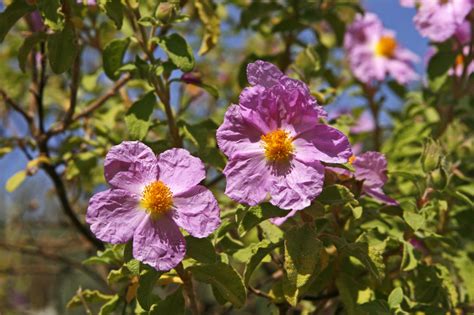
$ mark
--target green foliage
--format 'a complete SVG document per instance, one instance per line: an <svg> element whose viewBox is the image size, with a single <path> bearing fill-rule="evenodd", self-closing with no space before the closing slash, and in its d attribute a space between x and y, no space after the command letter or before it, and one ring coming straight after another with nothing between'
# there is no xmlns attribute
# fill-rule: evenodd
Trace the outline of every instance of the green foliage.
<svg viewBox="0 0 474 315"><path fill-rule="evenodd" d="M151 120L151 116L155 107L156 103L156 98L153 92L149 92L139 100L134 103L127 112L124 119L131 139L136 139L140 140L144 139L149 129L152 124Z"/></svg>
<svg viewBox="0 0 474 315"><path fill-rule="evenodd" d="M195 63L194 56L191 48L183 37L176 33L170 35L156 40L160 46L166 53L174 65L185 72L189 72L193 70Z"/></svg>
<svg viewBox="0 0 474 315"><path fill-rule="evenodd" d="M25 0L14 0L0 15L0 43L2 42L9 31L15 24L16 22L26 14L33 11L35 7L31 5Z"/></svg>
<svg viewBox="0 0 474 315"><path fill-rule="evenodd" d="M103 56L103 65L104 71L108 77L112 80L116 80L120 77L120 73L118 71L123 65L123 59L127 49L130 43L129 37L124 39L118 39L114 40L107 44L104 51Z"/></svg>
<svg viewBox="0 0 474 315"><path fill-rule="evenodd" d="M53 34L48 36L47 42L47 46L50 65L53 72L57 74L60 74L66 71L71 67L74 60L77 54L77 45L76 41L74 28L70 25L66 24L63 30L58 31Z"/></svg>

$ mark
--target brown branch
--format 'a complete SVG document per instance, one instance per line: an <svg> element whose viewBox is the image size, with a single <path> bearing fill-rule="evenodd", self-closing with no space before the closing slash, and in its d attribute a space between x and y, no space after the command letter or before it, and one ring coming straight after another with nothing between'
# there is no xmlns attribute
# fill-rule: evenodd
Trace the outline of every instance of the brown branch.
<svg viewBox="0 0 474 315"><path fill-rule="evenodd" d="M109 91L101 96L95 101L88 106L82 111L72 117L68 124L65 124L64 121L59 125L48 130L47 135L49 137L62 132L66 130L69 125L76 121L80 119L88 116L96 110L102 106L111 98L116 95L121 88L131 79L131 74L126 74L111 87Z"/></svg>
<svg viewBox="0 0 474 315"><path fill-rule="evenodd" d="M194 292L194 289L191 275L190 274L187 270L184 270L183 264L179 263L177 267L175 269L182 281L183 281L183 285L184 291L187 301L188 306L191 310L193 315L200 315L198 303Z"/></svg>
<svg viewBox="0 0 474 315"><path fill-rule="evenodd" d="M275 300L268 294L267 293L255 288L251 286L248 286L248 290L258 296L260 296L270 300L271 301Z"/></svg>
<svg viewBox="0 0 474 315"><path fill-rule="evenodd" d="M49 164L42 164L42 167L52 180L54 185L60 202L62 206L64 212L69 218L76 229L89 241L98 249L101 250L105 248L102 242L96 238L88 228L80 222L70 204L64 184L60 176L56 171L55 167Z"/></svg>
<svg viewBox="0 0 474 315"><path fill-rule="evenodd" d="M4 90L0 88L0 96L2 97L6 104L10 106L14 110L17 112L24 118L28 125L32 125L33 123L33 119L21 106L8 96L7 92Z"/></svg>
<svg viewBox="0 0 474 315"><path fill-rule="evenodd" d="M80 53L78 53L75 59L74 63L72 67L72 75L70 89L70 103L63 120L63 125L67 126L70 124L74 114L77 102L77 96L79 84L80 74Z"/></svg>
<svg viewBox="0 0 474 315"><path fill-rule="evenodd" d="M55 261L64 264L80 271L87 275L94 280L104 288L110 291L110 289L105 280L98 274L81 263L60 255L46 251L40 248L33 248L20 245L6 243L0 240L0 248L10 251L18 252L22 254L34 256L38 256L48 260Z"/></svg>

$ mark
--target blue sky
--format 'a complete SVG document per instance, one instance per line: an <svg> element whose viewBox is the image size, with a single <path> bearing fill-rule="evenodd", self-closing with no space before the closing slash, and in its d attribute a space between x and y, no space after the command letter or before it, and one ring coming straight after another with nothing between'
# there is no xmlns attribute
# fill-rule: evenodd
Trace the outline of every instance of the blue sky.
<svg viewBox="0 0 474 315"><path fill-rule="evenodd" d="M368 11L376 13L384 23L386 27L396 31L398 40L401 44L413 51L423 59L427 50L428 44L427 40L420 36L414 27L412 20L415 13L415 9L404 8L399 5L399 0L362 0ZM26 161L21 153L17 152L13 152L0 160L0 191L4 190L4 186L7 179L15 173L25 167ZM397 108L402 101L393 96L388 98L388 107L393 108ZM422 60L417 66L417 70L421 74L424 68ZM46 180L49 184L49 179L42 174L40 180ZM0 10L3 1L0 0ZM341 103L345 101L343 99Z"/></svg>

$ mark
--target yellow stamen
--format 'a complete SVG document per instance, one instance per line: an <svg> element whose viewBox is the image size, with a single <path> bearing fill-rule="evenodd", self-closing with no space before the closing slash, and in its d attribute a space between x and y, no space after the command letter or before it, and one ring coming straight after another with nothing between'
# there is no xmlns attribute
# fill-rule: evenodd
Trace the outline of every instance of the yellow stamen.
<svg viewBox="0 0 474 315"><path fill-rule="evenodd" d="M270 161L281 161L288 160L294 152L294 147L292 143L292 139L287 131L280 129L278 129L261 136L261 140L262 140L266 158Z"/></svg>
<svg viewBox="0 0 474 315"><path fill-rule="evenodd" d="M382 36L377 44L376 43L375 50L375 54L379 56L383 56L387 58L391 58L394 55L397 44L396 40L393 37L389 36Z"/></svg>
<svg viewBox="0 0 474 315"><path fill-rule="evenodd" d="M356 156L354 155L352 155L349 159L348 163L350 164L354 164L352 163L356 160Z"/></svg>
<svg viewBox="0 0 474 315"><path fill-rule="evenodd" d="M146 209L146 210L153 218L157 218L171 210L173 203L172 193L170 189L161 181L156 181L146 186L143 192L141 202L142 207Z"/></svg>
<svg viewBox="0 0 474 315"><path fill-rule="evenodd" d="M455 64L456 66L460 66L464 65L464 56L462 54L458 54L455 59Z"/></svg>

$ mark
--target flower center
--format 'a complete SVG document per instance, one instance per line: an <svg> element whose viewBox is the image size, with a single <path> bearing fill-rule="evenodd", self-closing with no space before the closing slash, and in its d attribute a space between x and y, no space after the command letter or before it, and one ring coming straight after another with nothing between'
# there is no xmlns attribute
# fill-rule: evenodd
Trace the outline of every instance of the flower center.
<svg viewBox="0 0 474 315"><path fill-rule="evenodd" d="M444 5L448 3L450 1L448 0L439 0L439 5Z"/></svg>
<svg viewBox="0 0 474 315"><path fill-rule="evenodd" d="M294 147L292 143L292 140L288 132L281 129L278 129L261 136L261 140L263 141L263 146L265 150L265 157L270 161L281 161L288 160L294 151Z"/></svg>
<svg viewBox="0 0 474 315"><path fill-rule="evenodd" d="M462 66L464 63L464 56L462 54L458 54L455 59L455 65L458 66Z"/></svg>
<svg viewBox="0 0 474 315"><path fill-rule="evenodd" d="M353 164L353 163L356 159L356 157L357 156L353 155L349 158L348 162L349 164Z"/></svg>
<svg viewBox="0 0 474 315"><path fill-rule="evenodd" d="M397 44L396 40L392 37L390 36L382 36L379 41L376 45L375 47L375 51L376 55L381 56L383 56L389 58L393 57Z"/></svg>
<svg viewBox="0 0 474 315"><path fill-rule="evenodd" d="M172 193L170 189L161 181L155 181L145 187L142 195L141 204L152 217L157 218L162 215L167 213L172 208L173 202Z"/></svg>

